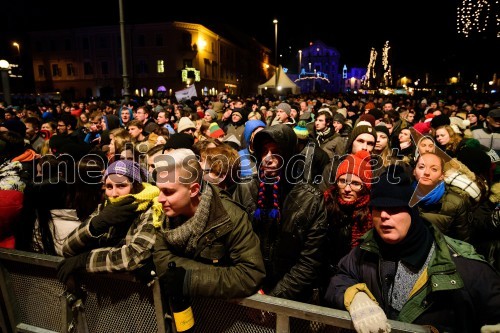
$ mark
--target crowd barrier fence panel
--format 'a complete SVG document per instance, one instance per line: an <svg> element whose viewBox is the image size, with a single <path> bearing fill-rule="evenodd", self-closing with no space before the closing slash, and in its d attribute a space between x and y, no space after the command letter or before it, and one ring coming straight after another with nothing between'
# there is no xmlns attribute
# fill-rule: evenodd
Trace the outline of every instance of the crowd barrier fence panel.
<svg viewBox="0 0 500 333"><path fill-rule="evenodd" d="M57 264L63 259L59 257L7 249L0 249L0 297L2 301L0 308L0 333L52 333L56 332L93 333L168 333L176 330L170 324L170 320L161 297L160 287L157 279L150 287L137 282L132 274L122 273L100 274L80 274L78 281L70 279L67 286L58 281L56 274ZM343 332L353 331L353 326L348 312L258 294L246 298L227 300L208 298L197 298L192 301L196 332L211 333L238 333ZM390 321L392 332L429 332L427 327L394 321Z"/></svg>

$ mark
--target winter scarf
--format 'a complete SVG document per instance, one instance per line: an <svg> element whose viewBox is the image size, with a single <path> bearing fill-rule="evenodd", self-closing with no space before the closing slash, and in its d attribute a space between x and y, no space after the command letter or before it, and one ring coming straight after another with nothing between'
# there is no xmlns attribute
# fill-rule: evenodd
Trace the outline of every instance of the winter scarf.
<svg viewBox="0 0 500 333"><path fill-rule="evenodd" d="M431 205L437 203L443 196L445 192L445 182L441 181L434 189L422 198L420 199L420 203L425 206Z"/></svg>
<svg viewBox="0 0 500 333"><path fill-rule="evenodd" d="M177 227L173 227L167 218L167 229L165 233L165 237L168 244L172 246L179 251L188 255L193 255L195 251L199 239L204 230L205 230L210 212L210 205L213 195L213 191L208 185L201 197L201 200L195 213L192 217Z"/></svg>
<svg viewBox="0 0 500 333"><path fill-rule="evenodd" d="M327 127L325 131L323 131L317 132L317 139L319 143L322 143L329 135L331 131L331 127Z"/></svg>
<svg viewBox="0 0 500 333"><path fill-rule="evenodd" d="M479 202L481 195L481 191L476 183L463 174L459 172L454 172L447 176L444 180L446 184L459 188L468 193L471 198L477 202Z"/></svg>
<svg viewBox="0 0 500 333"><path fill-rule="evenodd" d="M351 231L351 247L353 248L360 244L360 237L373 227L372 217L370 212L367 216L366 221L360 221L357 215L359 210L366 207L370 200L370 194L365 194L353 202L349 202L345 201L339 197L337 199L342 211L352 211L352 222L353 220Z"/></svg>
<svg viewBox="0 0 500 333"><path fill-rule="evenodd" d="M148 183L142 183L144 188L141 192L134 194L130 194L116 198L109 198L110 203L115 203L120 201L128 197L132 197L136 200L133 202L138 204L136 212L144 212L150 207L150 203L152 202L153 216L153 224L155 227L160 226L163 221L164 217L163 209L162 205L158 201L158 196L160 192L158 188Z"/></svg>

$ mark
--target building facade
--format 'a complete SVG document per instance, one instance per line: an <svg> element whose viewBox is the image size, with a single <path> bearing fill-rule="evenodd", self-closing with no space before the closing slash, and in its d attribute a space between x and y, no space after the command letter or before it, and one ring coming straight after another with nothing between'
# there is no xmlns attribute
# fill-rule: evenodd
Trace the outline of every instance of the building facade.
<svg viewBox="0 0 500 333"><path fill-rule="evenodd" d="M274 67L270 65L270 50L250 37L242 41L231 41L200 24L181 22L156 23L127 25L125 30L127 69L127 74L130 83L129 92L131 96L168 96L188 85L195 84L198 96L205 94L216 94L222 91L242 95L256 93L258 84L272 76ZM119 26L101 26L54 31L30 32L35 87L38 93L58 92L69 98L111 98L123 96L123 75L121 39Z"/></svg>
<svg viewBox="0 0 500 333"><path fill-rule="evenodd" d="M299 51L299 57L300 71L299 76L294 82L300 86L302 93L331 93L340 92L342 84L341 72L339 63L340 57L338 50L318 40L310 43L307 47Z"/></svg>

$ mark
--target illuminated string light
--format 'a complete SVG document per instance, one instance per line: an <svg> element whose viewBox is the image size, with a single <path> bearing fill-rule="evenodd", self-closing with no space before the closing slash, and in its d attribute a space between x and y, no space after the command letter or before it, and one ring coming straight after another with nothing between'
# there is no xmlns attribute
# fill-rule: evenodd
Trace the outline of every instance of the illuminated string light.
<svg viewBox="0 0 500 333"><path fill-rule="evenodd" d="M367 71L363 79L363 85L370 87L370 79L376 77L376 74L374 69L377 56L377 51L372 47L370 54L370 58L369 63L367 67Z"/></svg>
<svg viewBox="0 0 500 333"><path fill-rule="evenodd" d="M491 6L488 0L462 0L461 5L457 7L457 32L463 35L468 38L473 32L482 33L487 30L491 10ZM500 36L499 24L499 14L495 12L497 38ZM495 7L498 8L498 0L495 0Z"/></svg>
<svg viewBox="0 0 500 333"><path fill-rule="evenodd" d="M390 85L392 85L392 80L391 67L389 64L389 51L391 47L389 45L389 41L386 41L383 48L382 59L382 63L384 70L383 78L386 87Z"/></svg>

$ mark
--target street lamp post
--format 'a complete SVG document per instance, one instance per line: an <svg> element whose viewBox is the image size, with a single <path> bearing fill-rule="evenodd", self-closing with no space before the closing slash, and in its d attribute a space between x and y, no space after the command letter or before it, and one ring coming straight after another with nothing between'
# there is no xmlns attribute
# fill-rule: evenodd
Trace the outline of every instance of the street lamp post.
<svg viewBox="0 0 500 333"><path fill-rule="evenodd" d="M277 92L278 80L278 20L274 18L273 23L275 27L275 88Z"/></svg>
<svg viewBox="0 0 500 333"><path fill-rule="evenodd" d="M9 77L9 73L8 73L10 66L9 62L5 60L0 60L0 69L3 89L4 99L8 106L12 104L11 99L10 92Z"/></svg>
<svg viewBox="0 0 500 333"><path fill-rule="evenodd" d="M128 63L127 54L127 48L125 34L125 27L124 14L123 1L119 0L120 32L121 43L122 65L122 69L123 91L124 101L127 105L130 100L130 86L128 73L127 68L127 61Z"/></svg>
<svg viewBox="0 0 500 333"><path fill-rule="evenodd" d="M300 76L301 70L302 54L302 50L297 51L299 52L299 64L298 73Z"/></svg>

